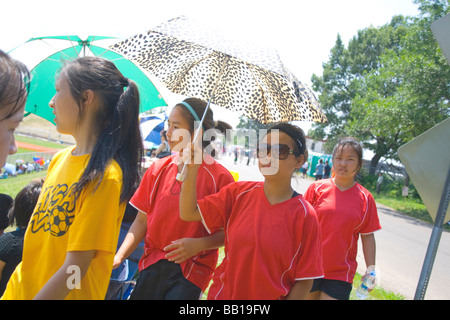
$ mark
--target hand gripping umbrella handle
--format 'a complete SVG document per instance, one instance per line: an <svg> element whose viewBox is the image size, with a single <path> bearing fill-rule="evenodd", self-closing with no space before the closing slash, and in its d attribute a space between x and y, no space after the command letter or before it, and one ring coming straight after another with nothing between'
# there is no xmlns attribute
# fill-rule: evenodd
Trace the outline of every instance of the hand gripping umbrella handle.
<svg viewBox="0 0 450 320"><path fill-rule="evenodd" d="M229 57L228 55L225 55L218 78L215 84L211 95L203 114L194 138L193 142L195 143L197 140L202 127L207 112L210 107L210 104L215 94L216 89L222 77L225 65L228 63ZM186 162L184 164L181 172L177 174L176 178L178 181L183 182L185 178L185 174Z"/></svg>
<svg viewBox="0 0 450 320"><path fill-rule="evenodd" d="M205 109L204 113L197 129L194 137L193 142L195 144L199 136L199 133L203 130L201 130L203 122L204 119L207 111L208 111L210 103L208 102L207 106ZM176 179L181 182L183 182L185 178L185 169L187 164L188 163L184 162L182 170L180 173L177 173Z"/></svg>

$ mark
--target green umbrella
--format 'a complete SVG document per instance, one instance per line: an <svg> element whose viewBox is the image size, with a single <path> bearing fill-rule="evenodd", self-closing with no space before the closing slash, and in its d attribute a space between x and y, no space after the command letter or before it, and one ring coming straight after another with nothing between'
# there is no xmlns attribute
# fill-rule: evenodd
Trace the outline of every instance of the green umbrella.
<svg viewBox="0 0 450 320"><path fill-rule="evenodd" d="M144 112L153 108L168 106L162 97L151 81L141 69L128 59L119 54L102 47L91 44L95 41L110 39L114 39L113 37L95 36L89 36L84 40L77 36L51 36L33 38L26 42L50 39L62 40L67 41L67 47L61 50L55 49L56 52L40 62L31 71L32 81L31 79L30 90L25 109L26 112L35 114L53 123L54 116L51 109L48 105L55 93L55 85L56 75L61 66L61 61L74 59L80 56L93 55L101 57L113 61L124 76L135 81L139 89L140 95L140 113Z"/></svg>

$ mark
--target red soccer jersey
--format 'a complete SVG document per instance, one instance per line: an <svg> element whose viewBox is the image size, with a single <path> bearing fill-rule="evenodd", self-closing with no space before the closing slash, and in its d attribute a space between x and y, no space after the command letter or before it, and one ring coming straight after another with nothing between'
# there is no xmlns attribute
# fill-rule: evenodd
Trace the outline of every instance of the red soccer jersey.
<svg viewBox="0 0 450 320"><path fill-rule="evenodd" d="M145 237L144 253L139 263L139 269L142 270L162 259L166 259L166 253L163 249L174 241L185 237L194 238L209 236L201 222L186 222L181 220L179 214L179 196L181 189L181 182L176 180L178 155L174 155L155 162L147 170L138 189L130 201L131 204L139 210L147 214L147 231ZM209 250L191 258L180 264L185 278L193 283L204 291L207 287L217 263L218 250ZM218 192L222 187L234 181L229 171L215 161L211 164L204 163L199 167L197 183L197 196L199 200L207 195Z"/></svg>
<svg viewBox="0 0 450 320"><path fill-rule="evenodd" d="M341 192L335 185L332 179L326 179L317 181L311 184L305 194L305 199L311 203L315 209L318 216L323 238L323 255L325 278L328 279L339 280L352 283L356 271L357 265L356 257L357 253L359 234L369 234L381 229L377 213L376 205L372 195L363 187L357 183L351 188Z"/></svg>
<svg viewBox="0 0 450 320"><path fill-rule="evenodd" d="M214 282L209 290L208 299L261 299L265 300L282 299L288 294L295 281L318 278L323 277L322 256L320 237L320 231L316 214L311 205L300 195L278 204L271 205L264 194L263 182L244 181L230 184L217 193L197 202L205 225L210 233L223 228L225 232L225 258L214 274Z"/></svg>

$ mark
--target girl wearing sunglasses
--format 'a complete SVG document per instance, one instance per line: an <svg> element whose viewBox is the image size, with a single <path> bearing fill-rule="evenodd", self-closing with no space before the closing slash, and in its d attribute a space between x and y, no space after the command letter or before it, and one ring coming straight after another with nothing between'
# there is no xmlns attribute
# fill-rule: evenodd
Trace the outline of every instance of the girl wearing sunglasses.
<svg viewBox="0 0 450 320"><path fill-rule="evenodd" d="M334 300L348 300L352 289L352 284L357 266L356 260L359 236L361 236L362 246L366 264L368 268L365 277L369 276L375 265L375 239L373 233L381 228L378 218L375 202L370 192L355 181L355 177L362 165L362 146L355 138L342 138L334 148L332 156L333 161L332 166L335 174L334 178L317 181L311 184L304 196L314 207L319 218L323 239L324 267L325 277L314 281L313 290L307 299Z"/></svg>
<svg viewBox="0 0 450 320"><path fill-rule="evenodd" d="M266 180L262 182L243 181L233 183L220 190L217 194L208 196L197 201L195 186L199 166L195 164L188 165L186 177L183 183L180 198L180 218L187 221L202 221L209 232L214 232L221 229L225 230L225 258L214 274L214 281L208 293L208 299L256 299L260 300L277 299L304 299L312 288L313 279L323 277L321 243L318 222L315 211L302 196L294 191L291 185L291 179L294 171L301 167L307 155L304 133L299 127L284 123L273 126L262 140L258 149L259 167Z"/></svg>

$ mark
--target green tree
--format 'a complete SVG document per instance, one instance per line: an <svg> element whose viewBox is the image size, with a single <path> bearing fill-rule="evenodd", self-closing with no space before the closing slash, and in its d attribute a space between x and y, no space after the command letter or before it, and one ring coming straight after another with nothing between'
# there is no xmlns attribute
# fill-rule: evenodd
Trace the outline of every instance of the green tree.
<svg viewBox="0 0 450 320"><path fill-rule="evenodd" d="M385 50L392 48L398 52L399 40L404 33L407 22L401 17L395 17L392 23L377 29L373 27L358 31L358 34L351 39L346 49L339 34L338 34L335 46L331 50L329 62L323 64L323 72L322 76L312 75L313 89L320 93L319 100L329 121L329 124L314 124L315 137L324 139L325 135L332 136L340 136L346 133L345 127L347 122L352 121L352 101L357 96L359 87L355 81L362 78L368 73L379 68L379 58Z"/></svg>
<svg viewBox="0 0 450 320"><path fill-rule="evenodd" d="M399 51L392 48L387 49L379 58L379 67L370 71L362 78L357 81L358 93L353 100L352 121L347 124L346 128L348 132L361 138L366 142L366 146L374 152L372 167L376 166L381 157L393 159L398 159L397 150L400 146L442 121L449 116L450 89L449 91L450 69L432 34L430 27L432 22L446 13L447 6L438 11L435 6L432 14L423 12L419 17L412 19L405 33L400 40ZM430 8L430 6L423 6L420 8Z"/></svg>
<svg viewBox="0 0 450 320"><path fill-rule="evenodd" d="M450 89L449 91L450 68L432 35L430 27L431 23L447 13L449 9L448 1L432 0L416 0L421 11L419 17L409 18L395 16L390 23L378 28L370 27L361 31L350 41L347 50L343 45L339 35L335 46L331 51L329 62L325 63L322 77L314 75L312 79L314 89L320 93L319 99L330 123L329 126L317 124L313 126L315 136L323 138L325 134L332 140L344 135L353 135L363 141L366 147L375 153L371 161L372 173L381 157L397 159L397 148L449 116Z"/></svg>

